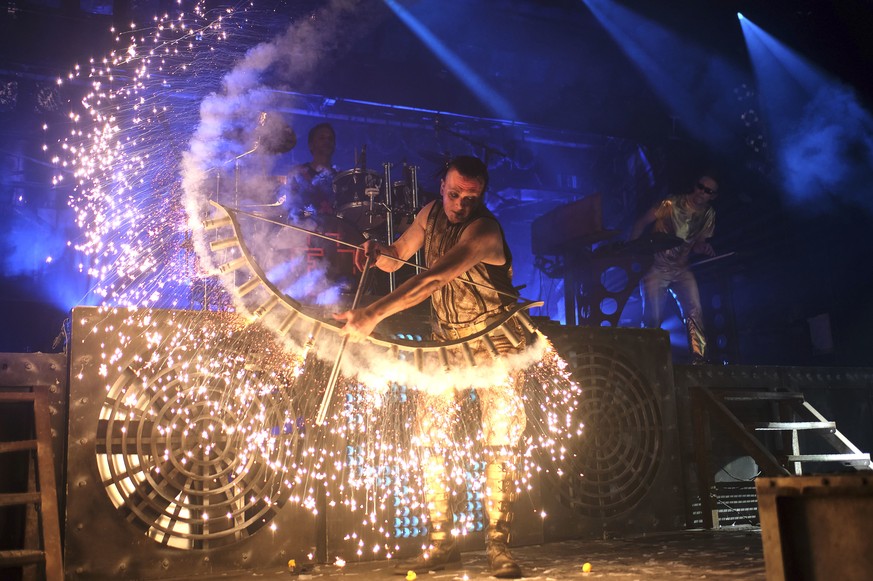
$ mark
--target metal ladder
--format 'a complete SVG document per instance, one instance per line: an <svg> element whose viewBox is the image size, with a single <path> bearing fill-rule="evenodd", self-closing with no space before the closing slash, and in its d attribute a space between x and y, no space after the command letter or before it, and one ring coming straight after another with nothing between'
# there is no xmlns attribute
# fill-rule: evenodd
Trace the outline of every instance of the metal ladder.
<svg viewBox="0 0 873 581"><path fill-rule="evenodd" d="M862 452L837 429L836 424L825 417L808 402L802 393L794 391L761 389L756 390L715 389L699 386L691 389L695 452L704 524L708 528L718 527L715 503L713 475L711 463L711 442L710 421L714 418L727 432L757 463L763 476L788 476L804 474L806 464L838 465L840 470L873 470L870 454ZM802 453L801 448L801 434L810 434L831 450L826 453ZM748 404L755 405L765 404L776 418L762 421L744 421L742 417L748 417Z"/></svg>
<svg viewBox="0 0 873 581"><path fill-rule="evenodd" d="M35 455L36 478L28 478L28 491L0 494L0 508L21 505L31 505L39 516L40 547L26 546L35 543L31 541L32 531L26 530L23 537L25 546L20 549L0 551L0 572L9 568L25 568L32 565L44 565L45 581L64 581L60 532L59 513L51 437L50 415L47 392L49 386L37 385L32 387L32 391L0 391L0 405L32 403L35 439L0 442L0 467L4 466L3 457L7 454L25 451ZM30 519L25 519L25 528L30 529Z"/></svg>

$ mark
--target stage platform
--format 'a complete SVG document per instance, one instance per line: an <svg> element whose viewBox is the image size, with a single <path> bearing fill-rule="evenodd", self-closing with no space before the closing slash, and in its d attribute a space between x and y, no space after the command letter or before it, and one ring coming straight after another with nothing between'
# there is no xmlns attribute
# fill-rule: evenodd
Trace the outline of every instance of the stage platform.
<svg viewBox="0 0 873 581"><path fill-rule="evenodd" d="M608 540L576 540L521 547L511 550L522 565L525 579L549 581L570 581L594 579L606 579L626 581L642 580L732 580L755 581L765 579L764 562L760 529L751 526L709 531L693 530ZM219 575L184 579L235 581L264 580L271 581L298 579L340 579L370 581L403 580L403 576L393 574L392 560L349 564L343 567L332 565L318 565L296 577L284 569L271 572L226 573ZM483 550L463 553L463 567L418 575L419 580L456 580L473 581L495 579L487 573L487 561ZM585 562L592 564L591 573L582 572Z"/></svg>

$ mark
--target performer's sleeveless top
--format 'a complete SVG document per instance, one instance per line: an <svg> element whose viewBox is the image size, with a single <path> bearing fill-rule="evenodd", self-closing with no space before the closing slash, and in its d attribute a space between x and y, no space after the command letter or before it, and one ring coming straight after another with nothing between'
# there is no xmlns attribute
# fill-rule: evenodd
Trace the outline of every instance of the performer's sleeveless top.
<svg viewBox="0 0 873 581"><path fill-rule="evenodd" d="M506 262L500 266L480 263L436 292L431 297L434 319L434 332L443 335L468 335L485 326L487 322L500 315L517 302L517 292L512 285L512 258L502 229L499 224ZM443 208L442 201L438 199L434 202L427 220L424 245L426 264L430 265L456 245L465 229L476 220L480 219L497 221L495 216L483 205L479 206L467 221L456 225L449 221ZM461 279L474 282L484 286L478 286L465 283ZM490 288L498 289L509 295L499 294ZM448 332L457 329L460 333Z"/></svg>
<svg viewBox="0 0 873 581"><path fill-rule="evenodd" d="M714 233L715 217L715 210L711 206L700 212L695 212L688 201L689 194L672 195L661 203L655 211L656 220L652 230L656 232L672 234L683 240L683 244L673 248L655 253L654 264L662 269L671 268L683 268L687 266L692 250L693 245L699 240L712 237Z"/></svg>

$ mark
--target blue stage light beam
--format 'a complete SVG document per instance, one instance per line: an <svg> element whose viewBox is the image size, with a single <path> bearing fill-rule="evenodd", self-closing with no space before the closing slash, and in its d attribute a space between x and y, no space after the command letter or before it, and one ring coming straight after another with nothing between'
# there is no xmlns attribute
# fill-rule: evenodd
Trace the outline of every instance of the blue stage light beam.
<svg viewBox="0 0 873 581"><path fill-rule="evenodd" d="M516 114L514 107L502 96L488 85L481 76L454 52L419 19L395 0L384 0L386 4L432 52L481 102L487 106L499 117L505 119L516 119Z"/></svg>
<svg viewBox="0 0 873 581"><path fill-rule="evenodd" d="M741 25L749 55L754 68L765 125L770 134L771 147L777 162L779 183L790 200L813 212L822 208L817 202L828 203L835 197L861 204L869 210L873 210L873 203L866 194L873 171L873 118L863 105L854 90L826 73L776 39L747 18L741 18Z"/></svg>
<svg viewBox="0 0 873 581"><path fill-rule="evenodd" d="M694 137L716 146L725 146L735 133L735 125L732 99L734 88L745 81L743 73L720 56L694 45L659 25L609 0L582 0L587 7L649 82L662 102L667 105L680 124Z"/></svg>
<svg viewBox="0 0 873 581"><path fill-rule="evenodd" d="M660 328L668 332L671 348L677 351L690 353L687 328L683 320L679 315L668 313L665 318Z"/></svg>

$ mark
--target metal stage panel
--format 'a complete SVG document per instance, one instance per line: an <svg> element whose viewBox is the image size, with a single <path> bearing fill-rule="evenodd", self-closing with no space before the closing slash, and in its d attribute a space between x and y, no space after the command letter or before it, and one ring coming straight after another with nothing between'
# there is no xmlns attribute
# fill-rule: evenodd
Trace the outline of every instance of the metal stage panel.
<svg viewBox="0 0 873 581"><path fill-rule="evenodd" d="M1 353L0 358L0 393L28 392L35 391L35 386L46 386L51 432L51 448L55 479L54 488L58 493L58 508L63 513L65 484L63 478L63 468L66 428L67 390L67 355L62 353ZM31 503L0 506L0 550L26 547L33 548L40 545L39 527L40 521L36 505ZM27 449L0 454L0 492L9 493L36 489L37 456ZM7 402L0 409L0 444L34 439L35 430L33 403L15 403ZM0 569L0 578L5 579L4 574L12 575L19 572L12 569Z"/></svg>
<svg viewBox="0 0 873 581"><path fill-rule="evenodd" d="M301 423L288 420L287 410L276 410L282 399L282 378L262 371L276 368L275 351L266 338L260 344L242 340L228 321L232 313L177 311L104 311L83 307L74 309L70 359L70 395L65 563L68 579L142 579L183 578L229 571L283 567L293 558L299 563L312 562L316 548L316 518L291 498L299 492L299 484L288 485L295 475L279 469L283 457L298 455L305 436ZM256 422L272 427L275 454L267 457L248 450L243 428ZM243 406L227 393L253 384L256 388Z"/></svg>
<svg viewBox="0 0 873 581"><path fill-rule="evenodd" d="M58 480L58 490L63 490L62 476L66 428L67 390L67 356L63 353L2 353L0 357L0 391L29 391L34 385L48 385L49 406L51 418L52 442L56 476ZM30 414L5 415L0 415L0 437L4 440L15 439L27 434L32 427L32 420ZM4 474L0 479L0 483L5 482L13 474Z"/></svg>
<svg viewBox="0 0 873 581"><path fill-rule="evenodd" d="M338 555L357 560L381 559L381 554L350 555L347 531L360 530L361 515L339 506L322 511L320 520L293 499L295 492L271 463L240 452L244 447L226 427L249 422L244 409L211 406L237 377L253 382L277 382L262 371L277 367L270 347L254 349L225 329L229 313L178 311L140 311L139 315L88 308L76 308L71 341L66 564L70 579L159 579L281 567L290 560L332 562ZM687 523L683 457L677 407L681 402L674 385L668 334L660 330L571 327L542 322L541 330L551 339L583 390L577 414L586 427L559 479L540 474L530 494L520 497L512 544L521 545L571 538L597 538L682 529ZM395 530L373 530L364 547L379 537L398 548L399 557L415 551L426 531L389 505L380 510L395 522ZM277 417L274 433L293 456L308 438L302 412L299 424ZM231 354L214 373L204 373L197 363L216 350ZM461 542L465 550L481 549L483 533L474 531ZM252 409L270 409L276 386L264 391ZM189 342L165 348L178 329L186 329ZM456 499L461 510L475 511L479 498ZM200 436L211 427L223 436ZM386 470L386 477L406 477ZM470 466L474 480L480 467Z"/></svg>
<svg viewBox="0 0 873 581"><path fill-rule="evenodd" d="M359 506L390 500L376 512L394 526L362 531L362 513L338 504L331 508L324 495L336 497L337 490L324 490L318 495L319 517L296 501L299 484L288 485L295 475L267 458L249 452L231 427L259 422L271 427L280 454L291 457L326 436L308 428L306 409L295 409L275 357L285 357L268 334L252 342L251 326L233 326L233 313L152 310L116 311L85 307L74 309L67 391L55 377L59 407L52 424L60 440L65 399L69 399L65 559L69 579L158 579L192 577L243 570L258 571L283 567L290 561L379 560L385 555L365 550L355 556L351 546L393 545L397 556L411 555L426 537L426 524L403 512L389 496L360 497ZM820 394L825 404L837 407L847 394L868 393L873 385L873 371L868 369L672 366L668 334L661 330L564 326L540 321L540 328L553 342L582 389L577 414L586 426L557 479L545 471L534 478L532 490L518 501L512 544L518 546L571 538L599 538L678 530L692 524L688 511L695 492L690 475L687 391L697 385L746 387L762 384ZM484 528L481 497L455 498L457 509ZM222 396L244 384L258 386L245 410ZM484 534L476 528L461 541L463 550L481 550ZM383 491L410 476L385 466ZM390 396L400 417L408 414L406 395L399 392ZM47 364L54 375L63 370L64 355L56 355ZM468 479L479 479L482 467L470 465ZM869 414L869 408L851 404L855 414ZM304 486L319 488L315 482L303 478Z"/></svg>
<svg viewBox="0 0 873 581"><path fill-rule="evenodd" d="M583 435L572 455L576 459L564 467L565 474L560 480L543 476L541 495L545 512L544 535L546 541L573 538L597 538L683 529L686 520L682 457L677 417L677 396L674 390L668 333L658 330L617 328L573 327L546 324L540 327L567 361L582 390L582 400L578 413L585 424Z"/></svg>

